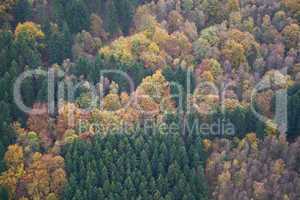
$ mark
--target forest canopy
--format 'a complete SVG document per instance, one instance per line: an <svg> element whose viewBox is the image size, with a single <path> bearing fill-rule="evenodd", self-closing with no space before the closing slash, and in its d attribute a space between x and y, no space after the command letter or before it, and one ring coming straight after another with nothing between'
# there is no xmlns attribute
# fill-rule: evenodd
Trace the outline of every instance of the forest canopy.
<svg viewBox="0 0 300 200"><path fill-rule="evenodd" d="M7 200L145 200L300 200L300 0L70 0L1 0L0 8L0 199Z"/></svg>

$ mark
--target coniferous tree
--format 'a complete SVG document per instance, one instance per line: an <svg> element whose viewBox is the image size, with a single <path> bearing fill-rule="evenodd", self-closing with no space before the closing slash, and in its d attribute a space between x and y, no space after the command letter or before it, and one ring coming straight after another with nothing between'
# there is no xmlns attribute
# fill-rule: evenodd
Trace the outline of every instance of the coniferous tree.
<svg viewBox="0 0 300 200"><path fill-rule="evenodd" d="M64 198L76 198L74 191L80 191L88 199L93 199L89 192L95 190L98 196L108 198L126 198L139 199L139 198L152 200L154 196L158 199L163 198L167 198L182 199L184 195L191 193L191 198L198 199L205 199L207 196L205 182L203 174L202 163L197 151L201 152L200 137L192 136L189 144L184 142L180 135L167 135L138 133L133 135L114 134L109 136L97 136L91 143L79 141L68 145L64 151L66 154L66 166L70 173L71 177L68 185L64 193ZM75 179L84 184L74 184ZM189 153L186 149L193 149ZM98 175L99 179L92 178ZM82 154L76 154L79 150ZM182 160L186 161L183 165Z"/></svg>
<svg viewBox="0 0 300 200"><path fill-rule="evenodd" d="M106 24L105 22L106 28L106 29L108 32L110 37L114 36L114 35L119 33L119 25L118 20L117 9L114 1L112 0L107 0L105 4L105 16Z"/></svg>
<svg viewBox="0 0 300 200"><path fill-rule="evenodd" d="M28 0L18 0L16 5L15 5L13 10L16 23L17 22L24 22L30 20L30 19L32 16L32 8Z"/></svg>
<svg viewBox="0 0 300 200"><path fill-rule="evenodd" d="M82 30L89 30L89 13L86 6L85 2L82 0L71 0L71 1L67 3L65 13L66 11L67 16L66 18L71 32L73 33L77 33L81 31Z"/></svg>

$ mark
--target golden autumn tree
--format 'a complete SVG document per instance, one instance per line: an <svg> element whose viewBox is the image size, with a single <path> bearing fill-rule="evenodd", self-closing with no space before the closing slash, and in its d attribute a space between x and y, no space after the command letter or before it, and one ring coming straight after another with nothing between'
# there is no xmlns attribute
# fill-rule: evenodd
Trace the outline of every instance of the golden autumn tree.
<svg viewBox="0 0 300 200"><path fill-rule="evenodd" d="M161 68L165 66L165 62L166 52L161 49L161 47L165 42L166 36L168 39L169 35L167 33L158 27L156 27L151 31L147 30L140 32L128 37L121 37L113 42L108 46L104 47L99 50L100 54L104 56L105 59L113 58L126 65L131 65L141 60L145 66L145 67L154 68L154 69Z"/></svg>
<svg viewBox="0 0 300 200"><path fill-rule="evenodd" d="M222 51L223 54L225 59L230 61L232 64L234 68L238 68L240 65L241 64L245 63L246 59L245 54L245 50L242 44L239 43L233 40L228 40L230 41L227 41L223 50Z"/></svg>
<svg viewBox="0 0 300 200"><path fill-rule="evenodd" d="M229 13L237 11L239 11L240 7L240 1L238 0L230 0L227 2L227 6L226 4Z"/></svg>
<svg viewBox="0 0 300 200"><path fill-rule="evenodd" d="M143 113L151 113L155 115L159 114L161 112L174 110L174 103L172 99L171 98L171 94L169 84L166 80L161 71L157 70L152 76L149 76L143 79L142 83L140 85L137 89L135 94L136 104L138 110Z"/></svg>
<svg viewBox="0 0 300 200"><path fill-rule="evenodd" d="M93 123L98 124L100 125L98 126L96 131L100 131L101 134L105 134L119 130L121 128L122 122L121 116L116 113L117 112L107 111L102 111L95 109L92 113L91 119Z"/></svg>
<svg viewBox="0 0 300 200"><path fill-rule="evenodd" d="M135 109L132 100L133 102L133 95L131 96L127 95L129 94L125 92L120 93L120 97L121 109L117 110L116 113L121 117L124 124L129 127L133 125L139 121L140 119L140 113Z"/></svg>
<svg viewBox="0 0 300 200"><path fill-rule="evenodd" d="M284 40L287 47L288 48L295 48L299 47L300 39L300 26L298 24L294 23L289 25L284 28L283 33Z"/></svg>
<svg viewBox="0 0 300 200"><path fill-rule="evenodd" d="M120 96L118 95L119 87L115 82L112 82L110 86L110 89L109 94L104 97L103 102L104 100L103 106L105 110L111 111L115 111L121 108Z"/></svg>
<svg viewBox="0 0 300 200"><path fill-rule="evenodd" d="M133 20L134 25L135 29L137 32L146 30L150 30L154 28L158 23L155 18L155 17L151 15L151 13L150 8L149 10L147 6L142 6L138 7Z"/></svg>
<svg viewBox="0 0 300 200"><path fill-rule="evenodd" d="M139 95L137 99L136 106L136 108L141 115L143 119L145 119L152 118L156 116L160 113L159 104L155 102L155 100L148 95Z"/></svg>
<svg viewBox="0 0 300 200"><path fill-rule="evenodd" d="M300 1L298 0L283 0L282 2L284 6L285 6L291 11L295 13L300 12Z"/></svg>
<svg viewBox="0 0 300 200"><path fill-rule="evenodd" d="M64 103L59 106L59 114L57 119L56 128L58 135L57 134L57 139L59 139L63 138L63 136L66 130L70 129L74 129L78 120L79 116L80 118L80 112L79 114L78 109L75 104L71 103Z"/></svg>
<svg viewBox="0 0 300 200"><path fill-rule="evenodd" d="M258 49L259 49L259 45L254 36L248 32L244 32L239 30L240 29L232 29L228 31L228 35L229 39L233 40L238 43L242 45L246 55L248 55L252 53L257 53Z"/></svg>
<svg viewBox="0 0 300 200"><path fill-rule="evenodd" d="M8 17L8 13L15 4L16 4L17 0L2 0L0 4L0 19L3 18L4 18Z"/></svg>
<svg viewBox="0 0 300 200"><path fill-rule="evenodd" d="M16 144L14 145L9 146L4 158L7 166L7 170L2 173L0 177L0 185L7 189L10 199L14 199L16 194L17 185L19 181L20 178L25 174L24 165L24 158L23 151L22 147L21 147Z"/></svg>
<svg viewBox="0 0 300 200"><path fill-rule="evenodd" d="M143 79L142 83L140 85L137 89L137 93L142 94L148 95L153 99L154 99L156 103L159 103L164 96L164 94L168 94L169 90L169 86L167 81L165 79L160 70L158 70L151 76L149 76Z"/></svg>
<svg viewBox="0 0 300 200"><path fill-rule="evenodd" d="M100 16L96 15L97 14L92 14L90 18L91 28L91 32L94 37L98 37L102 40L104 41L107 40L108 34L108 32L107 34L104 28L103 21Z"/></svg>
<svg viewBox="0 0 300 200"><path fill-rule="evenodd" d="M18 187L18 197L26 197L36 199L46 199L54 195L57 196L61 193L66 182L66 174L64 170L64 159L61 157L48 154L43 155L39 153L35 153L32 157L32 162L26 170L26 174L22 178Z"/></svg>
<svg viewBox="0 0 300 200"><path fill-rule="evenodd" d="M221 75L223 71L221 67L221 65L217 60L213 59L203 59L199 67L197 69L197 74L201 75L202 73L209 72L211 73L212 77L213 80L217 79L217 77Z"/></svg>
<svg viewBox="0 0 300 200"><path fill-rule="evenodd" d="M33 22L27 21L28 22L20 23L18 24L15 30L15 37L17 38L22 34L29 34L27 35L34 39L40 39L44 38L45 34L42 31L40 25L37 24Z"/></svg>
<svg viewBox="0 0 300 200"><path fill-rule="evenodd" d="M136 123L140 120L140 113L136 109L131 106L129 106L124 108L123 108L118 111L117 113L122 119L122 121L126 124L124 125L130 126L134 125Z"/></svg>

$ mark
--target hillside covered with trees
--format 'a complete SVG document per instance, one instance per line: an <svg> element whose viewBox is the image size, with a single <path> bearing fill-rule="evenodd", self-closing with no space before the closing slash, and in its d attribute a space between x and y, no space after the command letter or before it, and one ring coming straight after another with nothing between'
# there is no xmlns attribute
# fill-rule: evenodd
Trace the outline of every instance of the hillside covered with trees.
<svg viewBox="0 0 300 200"><path fill-rule="evenodd" d="M1 0L0 8L0 200L211 200L300 200L300 0L70 0Z"/></svg>

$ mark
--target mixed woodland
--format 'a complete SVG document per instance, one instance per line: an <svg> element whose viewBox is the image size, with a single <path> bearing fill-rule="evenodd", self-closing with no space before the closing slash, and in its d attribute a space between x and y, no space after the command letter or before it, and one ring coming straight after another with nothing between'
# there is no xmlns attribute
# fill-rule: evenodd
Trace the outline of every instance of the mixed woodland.
<svg viewBox="0 0 300 200"><path fill-rule="evenodd" d="M209 200L300 200L300 0L72 0L0 0L0 200ZM191 129L196 122L203 124L232 124L235 133L229 134L225 127L216 132L208 129ZM16 104L14 91L16 81L27 72L35 72L25 76L20 89L21 101L30 109L27 113ZM132 80L131 84L117 73L102 73L110 70L124 72ZM280 113L286 116L286 123L281 123ZM282 92L286 92L286 99L277 99ZM53 81L49 82L48 71L53 74ZM175 124L177 129L167 129L162 127L170 127ZM137 98L133 104L131 98ZM263 115L265 120L258 119Z"/></svg>

